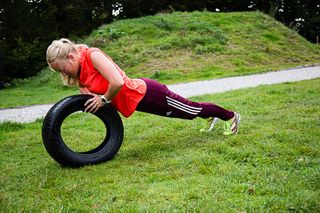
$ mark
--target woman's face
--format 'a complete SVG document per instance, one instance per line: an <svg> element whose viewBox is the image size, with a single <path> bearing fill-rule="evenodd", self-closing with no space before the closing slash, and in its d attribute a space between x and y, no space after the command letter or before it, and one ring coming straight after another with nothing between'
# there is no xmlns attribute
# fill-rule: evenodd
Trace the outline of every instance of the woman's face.
<svg viewBox="0 0 320 213"><path fill-rule="evenodd" d="M68 57L68 59L66 60L53 62L51 65L52 68L57 71L67 75L70 76L75 77L79 74L78 73L80 67L79 62L76 57L72 56Z"/></svg>

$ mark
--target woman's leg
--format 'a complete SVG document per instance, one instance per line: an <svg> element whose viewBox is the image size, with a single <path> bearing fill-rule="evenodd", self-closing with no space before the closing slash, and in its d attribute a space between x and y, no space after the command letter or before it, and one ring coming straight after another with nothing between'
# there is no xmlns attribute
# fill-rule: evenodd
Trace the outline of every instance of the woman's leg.
<svg viewBox="0 0 320 213"><path fill-rule="evenodd" d="M229 120L234 117L234 113L212 103L208 103L194 102L180 96L174 93L168 89L165 85L161 84L154 80L143 78L147 85L147 91L144 97L140 102L137 108L137 111L140 111L168 117L172 117L186 119L193 119L197 117L205 118L216 117L223 120Z"/></svg>

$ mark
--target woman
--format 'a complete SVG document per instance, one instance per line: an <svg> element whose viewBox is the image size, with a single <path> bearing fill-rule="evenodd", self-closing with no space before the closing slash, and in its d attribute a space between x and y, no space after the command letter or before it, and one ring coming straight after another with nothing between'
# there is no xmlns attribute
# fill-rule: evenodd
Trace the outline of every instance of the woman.
<svg viewBox="0 0 320 213"><path fill-rule="evenodd" d="M86 45L82 44L76 44L67 39L63 38L62 39L53 41L47 50L47 62L52 70L60 72L63 78L64 83L68 85L78 85L82 94L90 94L94 96L85 103L86 108L85 111L95 113L98 109L106 104L110 104L114 107L125 117L130 117L136 110L162 116L186 119L192 119L199 117L208 119L208 127L206 131L212 130L218 118L225 121L225 126L224 135L229 135L237 133L240 120L240 114L227 110L212 103L199 103L190 101L170 91L166 86L148 78L132 79L128 78L118 65L113 62L113 60L98 48L90 48Z"/></svg>

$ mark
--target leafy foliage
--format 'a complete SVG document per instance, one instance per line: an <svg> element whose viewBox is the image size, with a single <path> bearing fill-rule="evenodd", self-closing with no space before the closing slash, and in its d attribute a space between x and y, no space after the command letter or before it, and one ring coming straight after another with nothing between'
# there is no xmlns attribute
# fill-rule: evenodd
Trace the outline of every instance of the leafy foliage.
<svg viewBox="0 0 320 213"><path fill-rule="evenodd" d="M62 37L67 37L73 39L77 39L90 34L92 30L103 24L109 23L117 19L124 19L152 15L161 12L205 10L212 11L228 12L235 11L250 11L259 10L271 14L276 18L287 25L295 29L311 41L315 42L319 42L320 22L319 16L320 12L319 2L308 0L290 0L286 1L280 0L217 0L189 1L179 0L175 1L165 0L160 1L140 0L113 0L109 1L103 0L73 0L69 1L65 0L1 0L0 5L0 54L3 58L2 62L3 74L0 73L0 81L9 81L15 78L24 78L33 75L41 70L45 65L45 50L52 40ZM170 30L170 23L165 19L160 19L160 21L155 23L157 28L163 30ZM197 47L198 54L214 51L224 51L219 47L211 46L213 47ZM109 37L110 40L118 39L122 33L110 28Z"/></svg>

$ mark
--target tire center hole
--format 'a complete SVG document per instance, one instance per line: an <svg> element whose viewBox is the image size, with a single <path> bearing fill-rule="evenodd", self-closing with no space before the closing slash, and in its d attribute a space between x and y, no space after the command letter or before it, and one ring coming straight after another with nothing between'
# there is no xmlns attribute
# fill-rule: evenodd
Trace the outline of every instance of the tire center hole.
<svg viewBox="0 0 320 213"><path fill-rule="evenodd" d="M61 129L61 136L64 142L69 148L75 152L86 152L91 150L99 146L103 141L105 139L107 130L103 122L96 116L90 113L76 112L66 117L62 124Z"/></svg>

